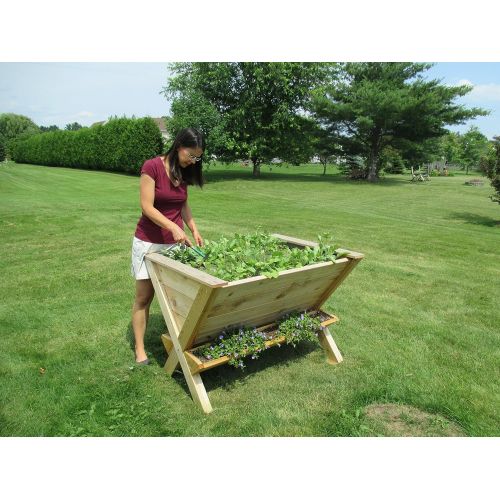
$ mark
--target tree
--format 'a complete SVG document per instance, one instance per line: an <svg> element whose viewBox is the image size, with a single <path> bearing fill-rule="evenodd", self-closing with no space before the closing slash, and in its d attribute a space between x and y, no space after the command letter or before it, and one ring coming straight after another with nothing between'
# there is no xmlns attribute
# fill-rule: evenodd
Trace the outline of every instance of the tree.
<svg viewBox="0 0 500 500"><path fill-rule="evenodd" d="M0 141L4 146L4 156L9 156L10 151L13 146L14 141L39 133L39 127L29 118L25 116L11 113L0 114Z"/></svg>
<svg viewBox="0 0 500 500"><path fill-rule="evenodd" d="M260 176L260 165L276 157L295 164L308 160L313 154L312 132L315 125L305 110L309 103L311 90L332 73L334 65L325 63L280 63L239 62L235 63L179 63L169 66L173 75L163 93L172 99L172 123L177 127L190 125L199 126L207 136L207 142L212 152L227 160L248 158L252 161L254 177Z"/></svg>
<svg viewBox="0 0 500 500"><path fill-rule="evenodd" d="M347 155L361 157L364 161L366 178L370 181L375 181L381 168L381 153L386 146L404 143L407 150L411 151L411 144L422 144L425 140L439 137L446 133L445 125L458 124L479 115L484 115L489 112L479 108L468 109L454 102L457 97L465 95L473 89L469 86L442 86L438 80L425 81L421 74L433 65L427 64L405 63L382 63L346 63L342 64L338 80L315 91L312 107L315 116L324 123L337 127L339 141Z"/></svg>
<svg viewBox="0 0 500 500"><path fill-rule="evenodd" d="M235 145L229 136L225 131L225 121L215 107L204 97L202 93L194 89L186 89L174 99L171 105L171 111L172 115L166 123L167 129L173 139L179 130L188 127L196 127L206 136L206 142L205 157L210 158L213 153L219 157L234 149Z"/></svg>
<svg viewBox="0 0 500 500"><path fill-rule="evenodd" d="M39 127L29 118L25 116L11 113L0 114L0 134L8 141L24 135L31 135L39 133Z"/></svg>
<svg viewBox="0 0 500 500"><path fill-rule="evenodd" d="M317 126L313 132L313 151L319 158L320 162L323 167L323 175L326 175L326 168L328 163L342 154L342 150L337 143L335 137L327 130Z"/></svg>
<svg viewBox="0 0 500 500"><path fill-rule="evenodd" d="M489 197L495 202L500 203L500 136L495 136L491 142L490 140L490 146L488 154L482 157L480 161L481 168L490 180L492 186L495 190L497 192Z"/></svg>
<svg viewBox="0 0 500 500"><path fill-rule="evenodd" d="M466 169L466 174L468 174L470 167L479 167L481 158L487 154L489 142L486 136L481 133L477 127L473 126L465 133L461 136L460 140L461 152L461 156Z"/></svg>
<svg viewBox="0 0 500 500"><path fill-rule="evenodd" d="M74 131L75 131L80 129L84 127L80 124L76 122L72 122L74 123L67 124L65 127L65 130Z"/></svg>
<svg viewBox="0 0 500 500"><path fill-rule="evenodd" d="M60 130L59 129L57 125L51 125L49 126L40 126L40 132L48 132Z"/></svg>
<svg viewBox="0 0 500 500"><path fill-rule="evenodd" d="M440 142L441 150L446 162L456 165L463 165L464 161L462 157L462 148L461 137L460 133L456 132L449 132L441 137Z"/></svg>
<svg viewBox="0 0 500 500"><path fill-rule="evenodd" d="M418 166L438 160L442 160L443 154L441 142L439 138L431 138L422 140L417 142L400 138L392 140L392 144L396 150L400 152L402 158L408 166Z"/></svg>

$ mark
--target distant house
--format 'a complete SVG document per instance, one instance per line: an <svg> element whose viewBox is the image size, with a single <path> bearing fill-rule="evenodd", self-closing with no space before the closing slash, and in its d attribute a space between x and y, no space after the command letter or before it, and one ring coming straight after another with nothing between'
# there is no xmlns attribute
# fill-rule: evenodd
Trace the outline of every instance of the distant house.
<svg viewBox="0 0 500 500"><path fill-rule="evenodd" d="M170 139L170 135L167 130L165 120L165 119L160 117L158 118L152 118L158 127L161 133L162 137L164 141L168 141ZM110 120L106 120L104 121L96 122L91 125L91 127L103 125L105 125Z"/></svg>
<svg viewBox="0 0 500 500"><path fill-rule="evenodd" d="M164 118L153 118L153 119L159 128L164 141L168 141L170 139L170 135L167 130L165 120Z"/></svg>

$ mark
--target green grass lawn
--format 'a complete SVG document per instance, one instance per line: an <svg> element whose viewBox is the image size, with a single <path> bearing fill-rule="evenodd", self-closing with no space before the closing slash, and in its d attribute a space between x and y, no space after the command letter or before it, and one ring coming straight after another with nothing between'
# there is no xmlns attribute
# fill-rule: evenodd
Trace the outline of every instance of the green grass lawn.
<svg viewBox="0 0 500 500"><path fill-rule="evenodd" d="M225 366L202 375L215 412L206 416L194 405L182 376L167 377L162 369L166 357L159 336L166 329L158 304L154 302L145 342L154 364L143 368L134 365L130 316L135 284L129 272L131 241L140 212L137 177L109 173L6 163L0 165L0 234L2 242L0 308L0 434L6 436L346 436L399 434L369 417L365 408L393 403L423 411L435 417L420 433L442 435L450 424L468 436L500 436L500 344L499 291L500 207L487 197L493 192L487 180L482 187L465 186L463 174L416 184L408 182L409 176L387 176L377 185L347 181L330 169L324 177L320 166L262 168L262 179L252 180L250 169L235 167L211 167L203 190L190 188L190 204L203 237L210 239L261 228L313 241L323 231L332 232L340 246L364 253L366 257L325 305L341 319L331 330L345 359L339 366L328 365L320 346L308 345L269 350L256 361L249 360L244 372ZM411 433L411 415L405 421Z"/></svg>

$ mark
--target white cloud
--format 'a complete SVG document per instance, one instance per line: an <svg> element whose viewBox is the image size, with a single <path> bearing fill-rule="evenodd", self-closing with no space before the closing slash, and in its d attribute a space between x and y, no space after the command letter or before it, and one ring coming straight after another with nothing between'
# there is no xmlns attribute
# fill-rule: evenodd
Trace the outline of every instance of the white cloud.
<svg viewBox="0 0 500 500"><path fill-rule="evenodd" d="M87 111L82 111L78 113L75 115L78 117L86 118L95 116L94 115L94 113Z"/></svg>
<svg viewBox="0 0 500 500"><path fill-rule="evenodd" d="M467 96L469 99L477 101L500 101L500 84L494 83L484 84L480 84L476 85L467 79L463 79L458 82L458 85L469 85L474 86L472 90Z"/></svg>
<svg viewBox="0 0 500 500"><path fill-rule="evenodd" d="M491 84L476 85L471 93L475 97L486 100L491 101L500 101L500 84L489 83Z"/></svg>

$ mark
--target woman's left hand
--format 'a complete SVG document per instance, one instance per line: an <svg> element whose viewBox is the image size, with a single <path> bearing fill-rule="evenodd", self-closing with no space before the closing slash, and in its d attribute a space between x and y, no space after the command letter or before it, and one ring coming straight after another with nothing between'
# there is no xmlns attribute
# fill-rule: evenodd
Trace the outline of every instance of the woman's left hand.
<svg viewBox="0 0 500 500"><path fill-rule="evenodd" d="M198 231L196 231L193 233L193 237L197 246L201 246L200 247L204 245L204 243L203 239Z"/></svg>

